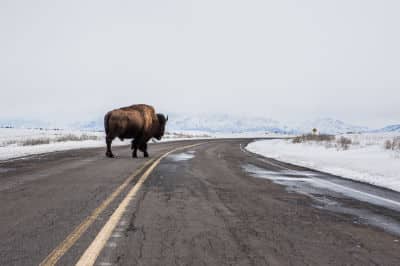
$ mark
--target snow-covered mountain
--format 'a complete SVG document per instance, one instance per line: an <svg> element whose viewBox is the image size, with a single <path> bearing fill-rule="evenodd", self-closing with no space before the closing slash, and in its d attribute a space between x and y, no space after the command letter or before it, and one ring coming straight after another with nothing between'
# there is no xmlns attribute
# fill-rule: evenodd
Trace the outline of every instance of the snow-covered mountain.
<svg viewBox="0 0 400 266"><path fill-rule="evenodd" d="M104 119L103 117L92 120L80 122L77 122L69 125L70 128L74 129L78 129L88 131L103 131L104 129Z"/></svg>
<svg viewBox="0 0 400 266"><path fill-rule="evenodd" d="M230 133L253 132L285 133L293 133L292 129L281 123L272 119L263 117L254 117L238 115L220 114L204 114L190 115L172 114L169 116L168 129L172 131L177 130L198 131L202 131L214 133Z"/></svg>
<svg viewBox="0 0 400 266"><path fill-rule="evenodd" d="M330 118L319 118L314 120L304 122L296 126L295 125L295 130L302 133L311 133L313 128L317 128L320 133L331 134L337 134L355 132L363 132L368 131L368 128L366 127L354 125L343 122L343 121Z"/></svg>
<svg viewBox="0 0 400 266"><path fill-rule="evenodd" d="M5 127L24 128L50 128L50 127L54 128L54 127L51 123L38 120L34 120L24 119L16 118L18 119L0 119L0 127Z"/></svg>
<svg viewBox="0 0 400 266"><path fill-rule="evenodd" d="M394 125L390 125L383 128L376 130L371 131L373 132L400 132L400 124L396 124Z"/></svg>
<svg viewBox="0 0 400 266"><path fill-rule="evenodd" d="M311 132L313 128L317 128L320 133L331 134L336 134L354 132L363 132L368 131L368 127L359 126L346 123L342 121L330 118L321 118L310 121L303 122L296 125L287 125L272 119L264 117L258 117L222 114L214 115L178 115L174 114L171 115L168 127L173 130L194 130L199 131L231 133L246 132L258 132L262 131L272 133L296 134L309 133Z"/></svg>
<svg viewBox="0 0 400 266"><path fill-rule="evenodd" d="M216 133L230 133L253 132L287 133L294 133L291 128L284 125L277 121L268 118L258 117L237 116L225 114L197 114L195 115L179 114L172 113L174 114L169 114L169 120L167 126L167 131L192 131ZM87 130L101 130L104 128L103 123L103 118L100 118L90 121L73 124L72 127Z"/></svg>
<svg viewBox="0 0 400 266"><path fill-rule="evenodd" d="M286 124L280 122L266 117L256 116L249 116L226 114L181 114L173 113L169 115L169 121L167 127L167 131L191 131L215 133L228 133L261 132L276 133L297 134L310 133L313 128L317 128L321 133L334 134L353 132L400 132L400 125L394 125L388 126L382 129L371 131L366 127L354 125L338 120L330 118L321 118L300 123ZM103 116L97 118L92 120L73 123L62 128L85 130L92 131L104 131ZM0 127L10 126L19 128L23 127L28 128L49 127L50 124L42 121L24 120L0 120Z"/></svg>

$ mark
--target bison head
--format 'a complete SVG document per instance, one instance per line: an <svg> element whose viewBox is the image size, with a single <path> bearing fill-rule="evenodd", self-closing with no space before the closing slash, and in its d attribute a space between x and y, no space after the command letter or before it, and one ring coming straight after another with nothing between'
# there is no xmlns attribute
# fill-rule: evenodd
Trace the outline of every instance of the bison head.
<svg viewBox="0 0 400 266"><path fill-rule="evenodd" d="M165 131L165 127L168 120L168 116L166 117L162 114L157 114L159 125L159 127L154 137L160 141L163 136Z"/></svg>

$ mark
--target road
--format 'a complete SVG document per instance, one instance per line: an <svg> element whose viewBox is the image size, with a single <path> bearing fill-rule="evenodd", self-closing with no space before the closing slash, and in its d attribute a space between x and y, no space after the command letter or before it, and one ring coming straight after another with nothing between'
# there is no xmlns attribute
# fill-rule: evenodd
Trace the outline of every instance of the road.
<svg viewBox="0 0 400 266"><path fill-rule="evenodd" d="M0 163L0 265L75 265L90 265L92 258L96 265L355 265L400 265L400 195L397 193L269 159L250 153L243 149L252 139L188 141L152 144L149 148L151 158L132 159L128 147L115 148L116 159L105 158L103 149L85 149L52 153ZM158 160L163 154L180 148Z"/></svg>

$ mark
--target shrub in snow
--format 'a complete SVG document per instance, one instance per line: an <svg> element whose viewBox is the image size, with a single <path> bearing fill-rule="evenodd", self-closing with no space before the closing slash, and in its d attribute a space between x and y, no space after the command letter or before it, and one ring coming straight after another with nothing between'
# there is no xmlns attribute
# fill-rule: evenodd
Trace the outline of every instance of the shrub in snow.
<svg viewBox="0 0 400 266"><path fill-rule="evenodd" d="M18 141L16 140L5 140L7 141L3 141L0 143L0 147L3 147L11 145L18 144Z"/></svg>
<svg viewBox="0 0 400 266"><path fill-rule="evenodd" d="M352 143L352 140L349 138L347 138L342 136L337 140L338 146L338 147L344 150L347 150Z"/></svg>
<svg viewBox="0 0 400 266"><path fill-rule="evenodd" d="M335 136L334 135L322 134L318 135L310 134L305 134L307 135L298 136L294 138L293 138L292 142L295 143L300 143L312 141L319 142L330 142L334 140L335 138Z"/></svg>
<svg viewBox="0 0 400 266"><path fill-rule="evenodd" d="M384 144L385 149L390 150L400 150L400 137L395 137L391 140L386 140Z"/></svg>
<svg viewBox="0 0 400 266"><path fill-rule="evenodd" d="M400 192L400 180L399 176L400 170L400 149L394 152L390 150L383 149L384 142L389 139L391 140L396 137L400 140L400 136L391 135L389 138L387 134L358 134L356 135L345 135L344 137L351 139L353 143L347 151L341 152L337 149L325 149L327 145L339 146L337 142L319 142L320 145L307 145L309 144L296 145L283 140L266 140L254 142L248 145L247 149L253 152L267 157L310 168L363 182L365 182L395 190ZM353 147L355 141L361 143L357 148ZM369 143L376 143L370 146ZM339 141L340 136L336 137Z"/></svg>
<svg viewBox="0 0 400 266"><path fill-rule="evenodd" d="M69 134L67 135L66 135L59 137L55 139L55 142L59 142L74 141L80 141L93 140L97 140L101 139L97 136L93 135L81 134L83 135L79 136L73 134Z"/></svg>
<svg viewBox="0 0 400 266"><path fill-rule="evenodd" d="M388 149L392 149L392 141L390 140L386 140L384 145L385 149L390 150Z"/></svg>
<svg viewBox="0 0 400 266"><path fill-rule="evenodd" d="M35 139L29 139L23 140L21 144L23 145L21 146L32 146L45 144L49 144L50 142L50 138L37 138Z"/></svg>

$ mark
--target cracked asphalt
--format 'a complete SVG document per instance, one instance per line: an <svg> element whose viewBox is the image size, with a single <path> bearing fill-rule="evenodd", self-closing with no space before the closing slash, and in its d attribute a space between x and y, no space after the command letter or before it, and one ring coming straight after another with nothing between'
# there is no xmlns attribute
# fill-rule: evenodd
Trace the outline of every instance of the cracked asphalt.
<svg viewBox="0 0 400 266"><path fill-rule="evenodd" d="M247 152L242 149L251 139L217 140L173 154L162 160L146 181L122 218L96 262L99 265L400 265L400 236L383 228L369 223L367 219L352 214L333 211L317 204L313 196L288 190L285 186L264 178L258 178L245 171L243 166L252 165L271 171L279 172L281 166L300 172L310 170L261 157ZM127 146L115 149L119 157L112 159L104 158L104 149L89 149L57 153L4 163L0 163L0 168L16 170L0 173L0 265L37 265L61 241L129 175L148 159L132 160ZM61 259L58 265L73 265L98 233L126 193L126 190L104 212L89 229ZM326 195L346 206L392 219L395 223L400 221L399 211L355 199ZM171 149L200 141L186 141L150 145L150 156L157 156ZM372 187L367 190L380 190Z"/></svg>
<svg viewBox="0 0 400 266"><path fill-rule="evenodd" d="M129 225L122 237L113 239L114 247L108 249L98 261L115 265L399 265L400 261L398 237L379 228L364 224L357 217L316 208L312 199L306 195L290 193L282 186L263 179L253 177L245 173L242 166L250 163L276 172L278 162L271 162L252 154L243 152L240 145L245 146L250 140L233 140L210 143L190 150L195 157L181 160L171 157L163 161L147 181L130 213L126 214L125 219ZM362 209L369 209L400 220L399 213L394 211L349 199L342 199L353 206ZM282 164L299 171L309 171L308 169Z"/></svg>

